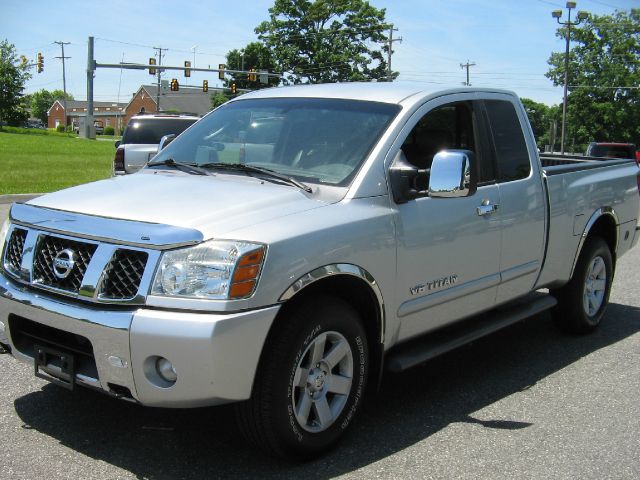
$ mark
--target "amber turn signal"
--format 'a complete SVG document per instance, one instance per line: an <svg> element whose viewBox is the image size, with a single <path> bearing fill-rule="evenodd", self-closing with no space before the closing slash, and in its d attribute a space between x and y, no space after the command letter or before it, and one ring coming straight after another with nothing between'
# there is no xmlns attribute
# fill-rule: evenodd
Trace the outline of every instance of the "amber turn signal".
<svg viewBox="0 0 640 480"><path fill-rule="evenodd" d="M265 247L249 252L244 255L238 260L236 268L232 278L229 293L229 299L235 299L246 298L254 292L265 255Z"/></svg>

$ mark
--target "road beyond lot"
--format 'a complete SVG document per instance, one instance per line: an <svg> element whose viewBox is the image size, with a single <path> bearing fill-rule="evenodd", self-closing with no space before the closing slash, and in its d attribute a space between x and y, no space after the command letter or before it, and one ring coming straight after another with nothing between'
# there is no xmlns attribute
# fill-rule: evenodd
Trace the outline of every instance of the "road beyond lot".
<svg viewBox="0 0 640 480"><path fill-rule="evenodd" d="M273 478L427 478L640 479L640 248L634 249L619 261L609 309L598 332L588 336L566 336L556 331L548 314L535 317L400 375L386 375L381 392L371 400L345 440L337 449L318 461L297 465L276 462L247 447L234 428L229 407L189 410L146 409L79 388L74 394L33 377L33 368L0 355L0 479L136 479ZM10 205L0 204L0 220L4 222Z"/></svg>

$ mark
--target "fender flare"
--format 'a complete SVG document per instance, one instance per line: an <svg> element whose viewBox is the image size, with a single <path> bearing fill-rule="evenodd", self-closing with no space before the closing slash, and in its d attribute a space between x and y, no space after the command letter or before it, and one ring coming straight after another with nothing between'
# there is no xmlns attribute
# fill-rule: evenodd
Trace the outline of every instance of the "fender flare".
<svg viewBox="0 0 640 480"><path fill-rule="evenodd" d="M572 278L580 255L582 251L585 242L591 230L597 221L602 217L607 216L611 217L615 225L615 235L614 250L612 254L615 258L617 251L617 246L619 235L619 226L620 224L617 215L612 207L601 207L594 212L589 219L582 233L576 252L570 274L570 278Z"/></svg>
<svg viewBox="0 0 640 480"><path fill-rule="evenodd" d="M315 269L301 276L289 286L279 298L279 302L285 302L289 300L302 290L315 282L334 276L353 276L365 281L375 296L377 301L380 314L380 342L384 343L385 330L386 324L384 299L378 284L373 276L365 269L356 265L343 263L336 263L323 266Z"/></svg>

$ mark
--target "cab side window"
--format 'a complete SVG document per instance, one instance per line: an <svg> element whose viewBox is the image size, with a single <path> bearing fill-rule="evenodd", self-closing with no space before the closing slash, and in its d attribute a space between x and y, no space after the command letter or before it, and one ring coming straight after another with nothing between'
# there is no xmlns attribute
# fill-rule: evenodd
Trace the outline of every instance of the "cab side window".
<svg viewBox="0 0 640 480"><path fill-rule="evenodd" d="M497 182L507 182L527 178L531 171L530 160L523 131L513 104L507 101L489 100L484 102L488 117L492 136L497 167Z"/></svg>
<svg viewBox="0 0 640 480"><path fill-rule="evenodd" d="M479 169L479 178L480 182L494 179L491 164L483 164L480 158L480 151L477 138L477 130L472 102L455 102L438 107L430 111L418 121L402 145L402 150L410 163L421 169L429 169L436 153L442 150L461 149L474 152Z"/></svg>
<svg viewBox="0 0 640 480"><path fill-rule="evenodd" d="M421 169L430 168L435 154L444 149L464 149L473 150L474 142L471 117L471 109L465 101L441 106L429 112L419 120L403 144L402 149L409 162Z"/></svg>

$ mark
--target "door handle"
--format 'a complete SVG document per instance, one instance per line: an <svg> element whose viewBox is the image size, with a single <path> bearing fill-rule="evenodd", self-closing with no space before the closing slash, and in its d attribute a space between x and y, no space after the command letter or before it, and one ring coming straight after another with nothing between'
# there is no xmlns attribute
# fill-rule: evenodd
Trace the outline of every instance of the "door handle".
<svg viewBox="0 0 640 480"><path fill-rule="evenodd" d="M497 211L499 206L499 204L492 204L489 199L485 199L484 201L483 199L481 206L477 206L477 213L479 216L483 216L491 214Z"/></svg>

